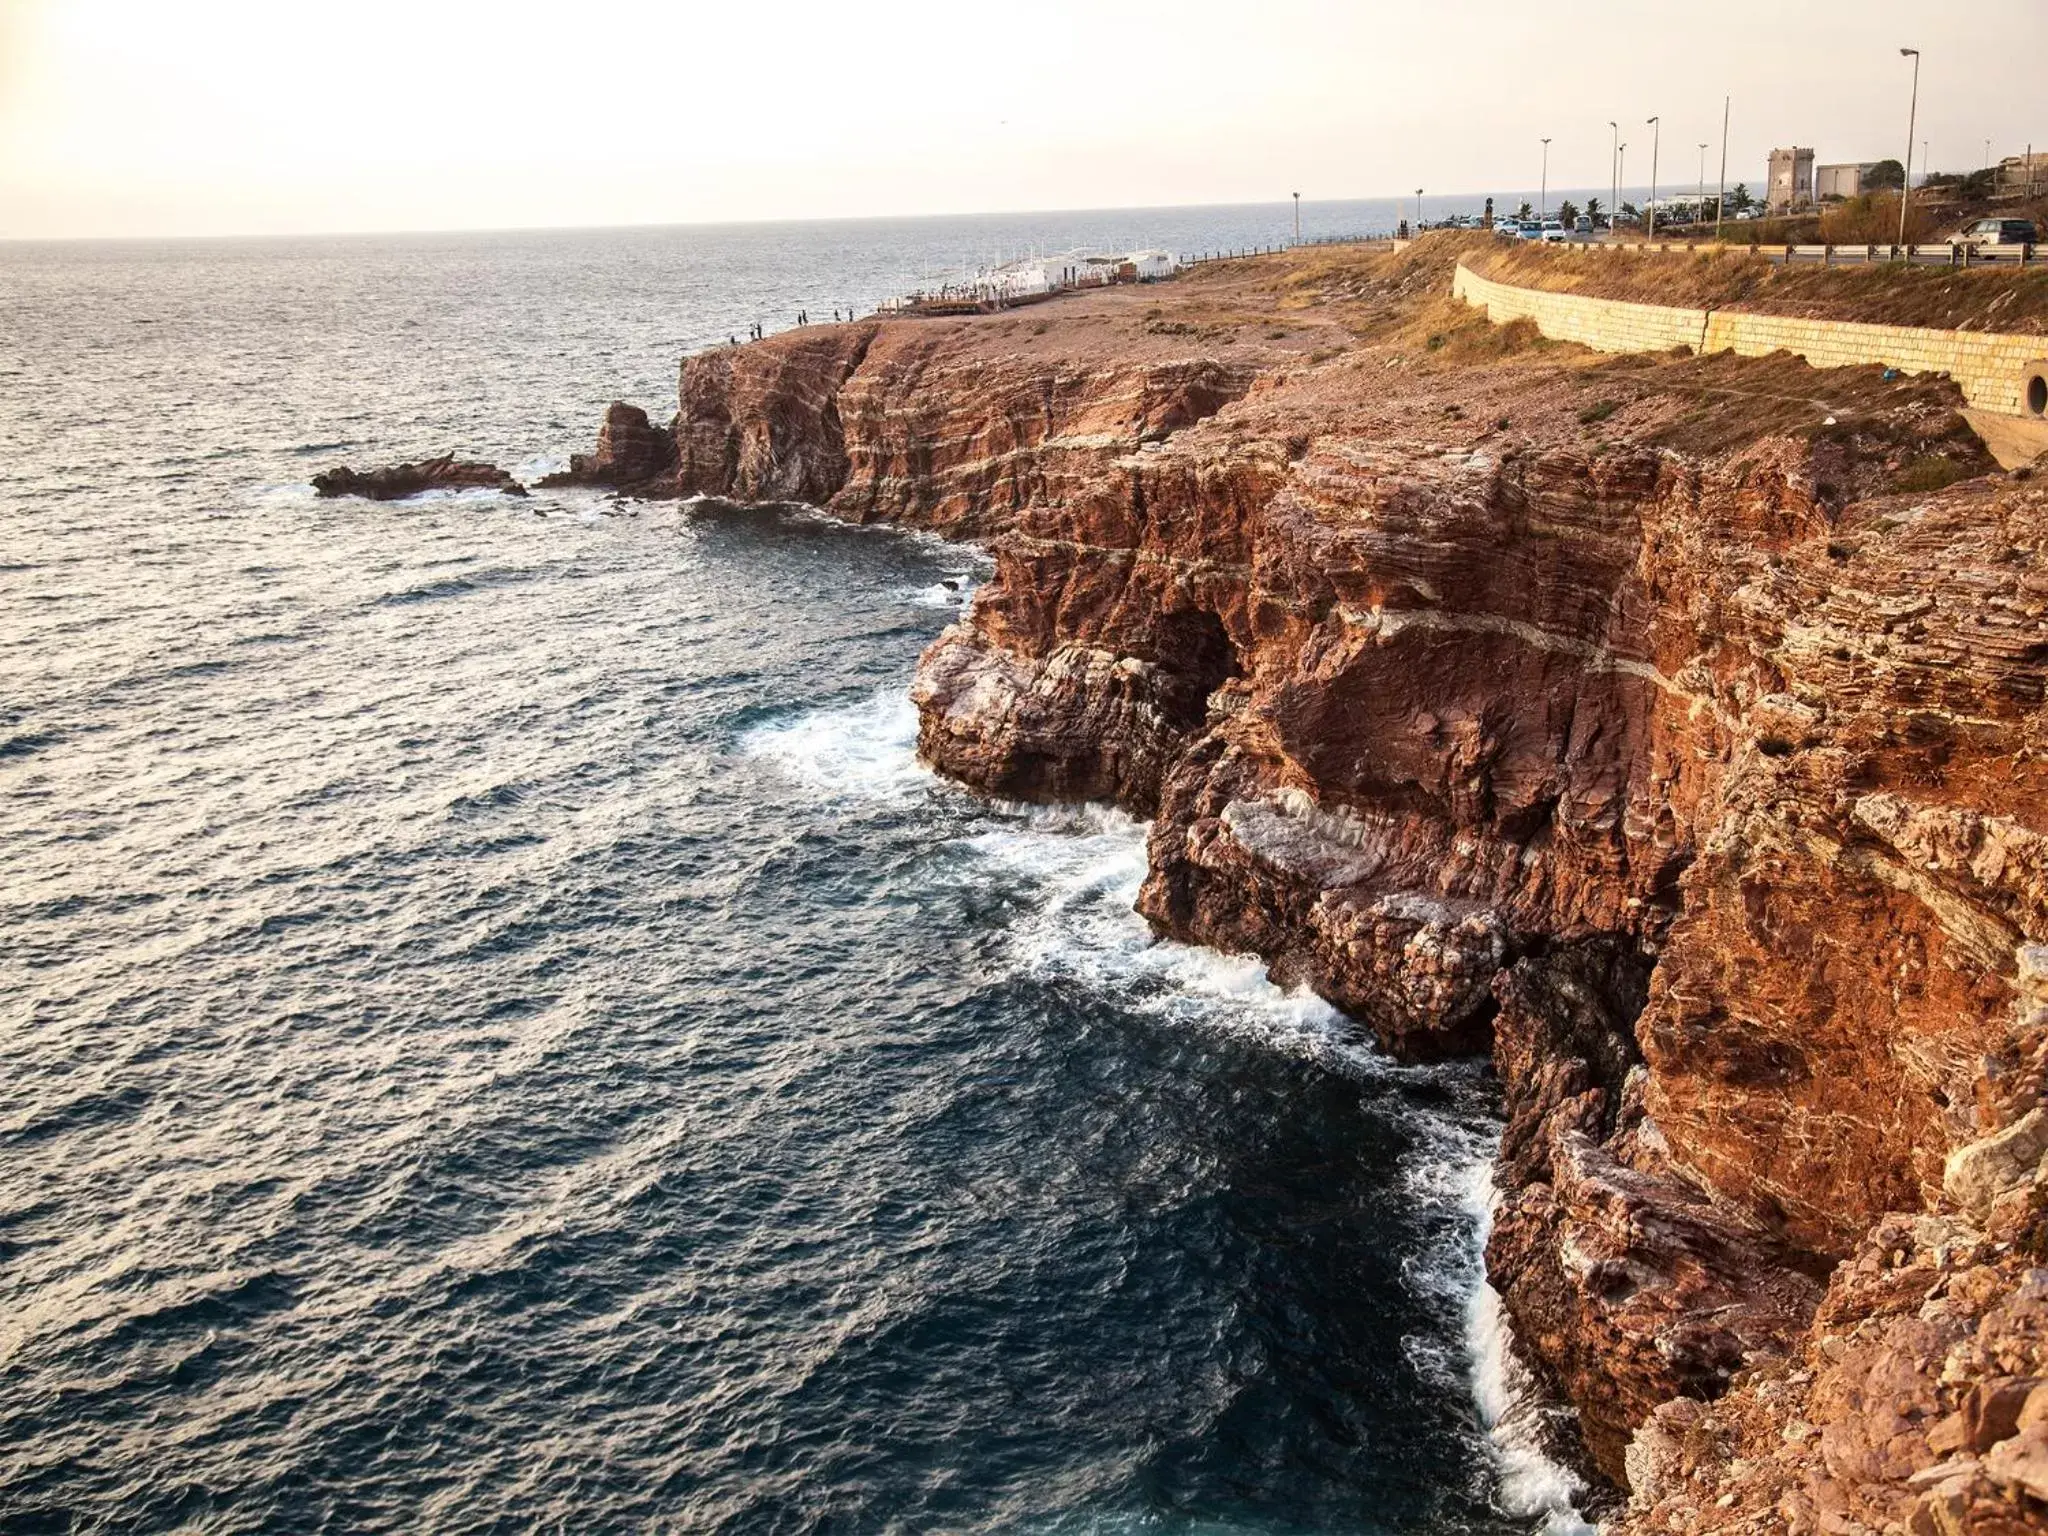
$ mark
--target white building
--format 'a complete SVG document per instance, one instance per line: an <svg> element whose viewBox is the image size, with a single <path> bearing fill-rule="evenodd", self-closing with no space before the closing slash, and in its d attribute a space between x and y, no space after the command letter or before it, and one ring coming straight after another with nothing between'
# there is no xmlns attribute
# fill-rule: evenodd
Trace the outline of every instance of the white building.
<svg viewBox="0 0 2048 1536"><path fill-rule="evenodd" d="M1126 259L1133 267L1139 280L1146 281L1172 276L1178 271L1179 265L1174 255L1164 250L1148 249L1131 253Z"/></svg>

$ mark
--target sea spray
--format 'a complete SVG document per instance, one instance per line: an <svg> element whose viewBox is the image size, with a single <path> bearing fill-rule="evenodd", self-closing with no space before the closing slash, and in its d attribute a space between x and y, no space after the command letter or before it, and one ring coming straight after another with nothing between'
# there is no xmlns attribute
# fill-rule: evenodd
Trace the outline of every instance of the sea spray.
<svg viewBox="0 0 2048 1536"><path fill-rule="evenodd" d="M1581 1477L1546 1454L1540 1418L1544 1408L1536 1384L1514 1349L1511 1326L1497 1293L1485 1276L1484 1253L1498 1199L1490 1157L1473 1162L1466 1172L1466 1205L1473 1233L1469 1255L1472 1285L1467 1311L1466 1336L1471 1362L1473 1393L1498 1471L1498 1500L1509 1515L1539 1521L1544 1536L1592 1536L1596 1529L1578 1510L1587 1489Z"/></svg>

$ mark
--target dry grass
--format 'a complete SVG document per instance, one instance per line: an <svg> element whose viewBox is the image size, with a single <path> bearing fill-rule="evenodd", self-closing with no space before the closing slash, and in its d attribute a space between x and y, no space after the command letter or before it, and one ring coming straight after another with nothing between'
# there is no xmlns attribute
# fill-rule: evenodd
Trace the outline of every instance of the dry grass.
<svg viewBox="0 0 2048 1536"><path fill-rule="evenodd" d="M1475 258L1475 269L1499 281L1621 300L1693 307L1732 307L1766 313L1946 328L2048 334L2048 267L1950 269L1883 265L1847 267L1783 266L1734 250L1693 253L1563 252L1526 245L1489 251Z"/></svg>
<svg viewBox="0 0 2048 1536"><path fill-rule="evenodd" d="M1815 239L1819 242L1837 244L1890 244L1899 238L1899 196L1894 193L1877 193L1851 199L1827 209L1820 217ZM1923 205L1915 204L1907 211L1906 238L1909 243L1927 243L1937 238L1941 228L1935 216Z"/></svg>

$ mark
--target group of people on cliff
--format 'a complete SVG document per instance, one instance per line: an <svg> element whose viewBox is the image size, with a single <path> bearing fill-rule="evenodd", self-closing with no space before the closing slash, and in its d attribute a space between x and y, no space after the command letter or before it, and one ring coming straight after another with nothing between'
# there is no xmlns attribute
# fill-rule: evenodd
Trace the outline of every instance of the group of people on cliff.
<svg viewBox="0 0 2048 1536"><path fill-rule="evenodd" d="M856 309L849 304L842 309L836 306L831 314L833 323L849 323L856 318ZM764 324L756 321L749 329L749 341L759 341L765 339ZM801 327L808 326L811 322L807 309L800 309L796 316L796 326ZM737 347L739 343L736 335L729 335L729 345Z"/></svg>

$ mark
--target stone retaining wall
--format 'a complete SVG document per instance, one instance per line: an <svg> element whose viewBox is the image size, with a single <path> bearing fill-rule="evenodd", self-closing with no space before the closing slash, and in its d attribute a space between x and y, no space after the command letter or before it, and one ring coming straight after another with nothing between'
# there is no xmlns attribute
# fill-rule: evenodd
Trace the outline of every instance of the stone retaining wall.
<svg viewBox="0 0 2048 1536"><path fill-rule="evenodd" d="M1896 326L1779 316L1740 311L1659 306L1511 286L1484 279L1460 263L1454 279L1453 295L1484 309L1493 323L1529 318L1546 337L1577 342L1604 352L1657 352L1683 346L1699 354L1731 350L1740 356L1760 356L1780 351L1793 353L1818 368L1882 364L1908 373L1937 372L1952 376L1970 407L2014 416L2031 415L2024 394L2029 365L2048 357L2048 337Z"/></svg>

